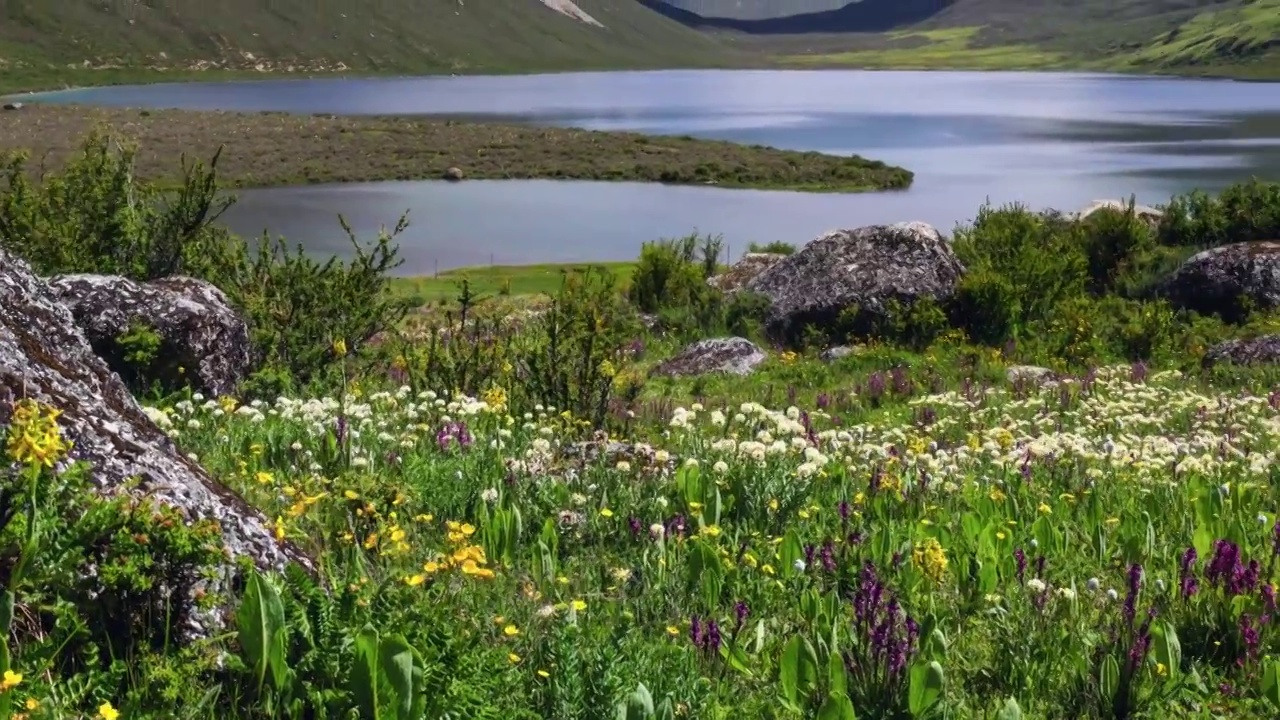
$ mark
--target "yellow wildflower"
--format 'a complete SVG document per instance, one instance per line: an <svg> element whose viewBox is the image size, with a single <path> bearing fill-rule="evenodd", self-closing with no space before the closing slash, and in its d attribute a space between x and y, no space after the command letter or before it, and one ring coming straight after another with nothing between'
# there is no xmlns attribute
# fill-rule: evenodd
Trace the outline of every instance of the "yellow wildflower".
<svg viewBox="0 0 1280 720"><path fill-rule="evenodd" d="M98 717L102 720L118 720L120 714L118 710L114 708L112 704L108 701L99 706L98 711Z"/></svg>
<svg viewBox="0 0 1280 720"><path fill-rule="evenodd" d="M601 509L599 514L605 518L611 518L614 514L612 510L606 507Z"/></svg>
<svg viewBox="0 0 1280 720"><path fill-rule="evenodd" d="M422 584L426 578L424 574L416 574L405 578L405 583L412 588Z"/></svg>
<svg viewBox="0 0 1280 720"><path fill-rule="evenodd" d="M914 548L912 554L913 564L927 576L935 582L940 581L947 569L948 563L944 549L935 538L927 538Z"/></svg>
<svg viewBox="0 0 1280 720"><path fill-rule="evenodd" d="M23 680L23 675L9 670L4 671L2 680L0 680L0 692L5 692L21 684Z"/></svg>
<svg viewBox="0 0 1280 720"><path fill-rule="evenodd" d="M581 612L587 609L587 604L584 600L576 599L571 602L571 605L575 611Z"/></svg>
<svg viewBox="0 0 1280 720"><path fill-rule="evenodd" d="M511 637L516 636L520 634L520 630L514 624L509 624L503 628L503 632L506 636Z"/></svg>
<svg viewBox="0 0 1280 720"><path fill-rule="evenodd" d="M54 408L42 406L31 399L24 399L15 404L7 439L7 452L11 460L27 465L40 465L51 467L65 456L72 445L63 438L57 419L62 412Z"/></svg>
<svg viewBox="0 0 1280 720"><path fill-rule="evenodd" d="M673 625L666 626L666 631L670 636L675 637L680 636L680 629Z"/></svg>
<svg viewBox="0 0 1280 720"><path fill-rule="evenodd" d="M514 653L509 653L507 657L510 663L514 664L518 664L521 660L521 658L518 654Z"/></svg>
<svg viewBox="0 0 1280 720"><path fill-rule="evenodd" d="M1047 503L1041 502L1038 506L1038 511L1042 514L1052 514L1052 509Z"/></svg>

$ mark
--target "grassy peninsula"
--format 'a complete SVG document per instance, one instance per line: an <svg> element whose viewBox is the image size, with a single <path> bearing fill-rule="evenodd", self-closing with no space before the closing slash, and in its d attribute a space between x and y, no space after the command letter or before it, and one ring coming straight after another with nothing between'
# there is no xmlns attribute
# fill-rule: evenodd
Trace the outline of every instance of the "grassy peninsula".
<svg viewBox="0 0 1280 720"><path fill-rule="evenodd" d="M470 179L523 179L536 178L660 182L763 189L852 192L906 188L912 181L911 171L855 156L843 157L691 138L400 117L366 117L95 108L32 103L17 111L0 112L0 151L30 151L33 169L59 167L79 151L85 133L103 127L140 144L136 170L142 178L163 181L176 180L174 159L185 153L190 159L207 159L225 145L218 168L227 187L259 187L316 183L438 179L454 166Z"/></svg>

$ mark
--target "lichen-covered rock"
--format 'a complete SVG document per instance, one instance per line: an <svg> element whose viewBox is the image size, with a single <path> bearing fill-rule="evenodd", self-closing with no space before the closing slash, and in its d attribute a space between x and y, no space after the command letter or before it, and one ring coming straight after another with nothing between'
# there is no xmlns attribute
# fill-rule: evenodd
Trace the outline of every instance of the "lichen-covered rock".
<svg viewBox="0 0 1280 720"><path fill-rule="evenodd" d="M688 346L675 356L661 363L651 371L651 375L675 377L692 376L714 373L745 375L751 374L757 366L767 359L766 353L751 341L740 337L728 337L703 340Z"/></svg>
<svg viewBox="0 0 1280 720"><path fill-rule="evenodd" d="M1039 385L1052 381L1055 377L1054 371L1048 368L1038 366L1022 365L1015 365L1006 369L1006 379L1012 384L1026 383Z"/></svg>
<svg viewBox="0 0 1280 720"><path fill-rule="evenodd" d="M1112 210L1120 212L1127 212L1130 204L1126 201L1112 199L1095 201L1075 214L1076 219L1083 220L1100 211L1107 210ZM1149 206L1134 204L1134 210L1135 216L1149 227L1154 229L1159 223L1164 214L1161 210Z"/></svg>
<svg viewBox="0 0 1280 720"><path fill-rule="evenodd" d="M948 241L930 224L914 222L833 231L817 238L792 255L771 266L747 283L744 289L767 296L772 303L765 325L770 336L789 344L798 341L806 327L831 328L844 311L856 307L862 317L886 317L892 300L906 307L925 297L942 300L950 296L965 269L953 252Z"/></svg>
<svg viewBox="0 0 1280 720"><path fill-rule="evenodd" d="M1268 364L1280 362L1280 335L1271 334L1249 339L1234 339L1217 344L1207 351L1202 359L1202 365L1209 368L1219 363L1241 365Z"/></svg>
<svg viewBox="0 0 1280 720"><path fill-rule="evenodd" d="M746 253L739 260L724 273L708 278L707 283L711 286L729 295L742 289L752 279L787 257L787 255L772 253Z"/></svg>
<svg viewBox="0 0 1280 720"><path fill-rule="evenodd" d="M859 345L840 345L824 349L820 354L820 359L825 362L834 362L843 358L859 354L865 350L865 346Z"/></svg>
<svg viewBox="0 0 1280 720"><path fill-rule="evenodd" d="M1157 294L1168 299L1173 305L1205 314L1219 314L1232 319L1240 314L1245 303L1256 309L1267 310L1280 306L1280 241L1255 241L1230 244L1200 252L1185 261L1174 274L1164 280L1157 288Z"/></svg>
<svg viewBox="0 0 1280 720"><path fill-rule="evenodd" d="M73 458L90 463L93 482L105 492L121 491L133 477L139 482L126 491L178 509L191 520L213 519L220 526L225 549L231 558L246 558L262 569L281 569L292 560L313 571L314 563L294 547L275 541L266 518L184 455L134 400L119 377L96 355L75 322L68 307L61 304L44 281L34 276L26 263L0 249L0 423L7 423L17 399L30 398L62 410L59 421L67 438L74 443Z"/></svg>
<svg viewBox="0 0 1280 720"><path fill-rule="evenodd" d="M170 390L189 385L201 392L215 396L230 394L251 369L252 357L247 323L218 288L199 279L176 276L143 283L117 276L77 274L52 277L48 284L57 298L66 306L98 355L129 382L137 381L148 388L153 380ZM143 369L125 360L119 340L136 323L143 323L163 340L156 362Z"/></svg>

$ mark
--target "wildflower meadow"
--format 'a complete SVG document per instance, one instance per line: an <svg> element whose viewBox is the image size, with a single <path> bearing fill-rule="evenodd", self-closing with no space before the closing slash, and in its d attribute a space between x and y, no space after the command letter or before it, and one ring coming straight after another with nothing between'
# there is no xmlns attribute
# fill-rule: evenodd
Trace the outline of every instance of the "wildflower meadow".
<svg viewBox="0 0 1280 720"><path fill-rule="evenodd" d="M27 720L357 720L556 720L1034 718L1255 718L1280 716L1278 613L1280 377L1269 367L1201 369L1204 345L1228 336L1275 331L1275 313L1251 312L1227 322L1121 293L1188 248L1118 213L1116 254L1075 243L1079 226L1013 208L985 213L955 241L970 270L953 308L920 304L833 360L816 345L772 349L752 374L657 379L646 371L693 339L734 328L758 338L758 301L709 291L715 252L696 259L693 243L647 247L628 290L590 273L568 274L560 291L515 313L516 298L493 297L498 317L483 316L464 282L457 303L405 317L384 292L394 253L381 237L379 259L322 265L263 251L235 275L264 365L238 392L209 398L189 388L139 387L143 410L183 454L268 518L275 541L295 547L316 565L267 574L244 563L229 581L217 523L183 516L142 493L102 493L59 422L59 409L20 398L6 423L0 521L0 717ZM1222 201L1193 197L1203 223L1275 222L1280 214L1240 213L1224 204L1254 202L1249 186ZM150 362L137 330L130 361ZM1026 361L1048 365L1033 376L1010 371ZM40 242L71 248L49 228Z"/></svg>

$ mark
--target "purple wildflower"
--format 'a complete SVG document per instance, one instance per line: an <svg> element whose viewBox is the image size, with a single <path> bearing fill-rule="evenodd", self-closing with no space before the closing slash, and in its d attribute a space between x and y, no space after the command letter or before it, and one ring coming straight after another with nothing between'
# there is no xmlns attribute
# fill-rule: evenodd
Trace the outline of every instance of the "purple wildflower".
<svg viewBox="0 0 1280 720"><path fill-rule="evenodd" d="M834 556L834 543L829 539L824 542L819 554L819 559L825 571L829 573L835 572L837 566Z"/></svg>
<svg viewBox="0 0 1280 720"><path fill-rule="evenodd" d="M750 613L748 605L744 601L740 601L735 604L736 631L740 631Z"/></svg>
<svg viewBox="0 0 1280 720"><path fill-rule="evenodd" d="M1020 548L1016 548L1014 551L1014 556L1016 563L1016 575L1019 583L1025 582L1025 573L1027 561L1024 551Z"/></svg>
<svg viewBox="0 0 1280 720"><path fill-rule="evenodd" d="M1143 569L1140 564L1135 563L1130 566L1128 573L1128 588L1123 607L1123 615L1126 621L1131 624L1135 621L1136 611L1135 605L1140 591L1143 574Z"/></svg>
<svg viewBox="0 0 1280 720"><path fill-rule="evenodd" d="M708 621L705 643L705 649L712 654L718 654L722 639L718 624L714 619Z"/></svg>

